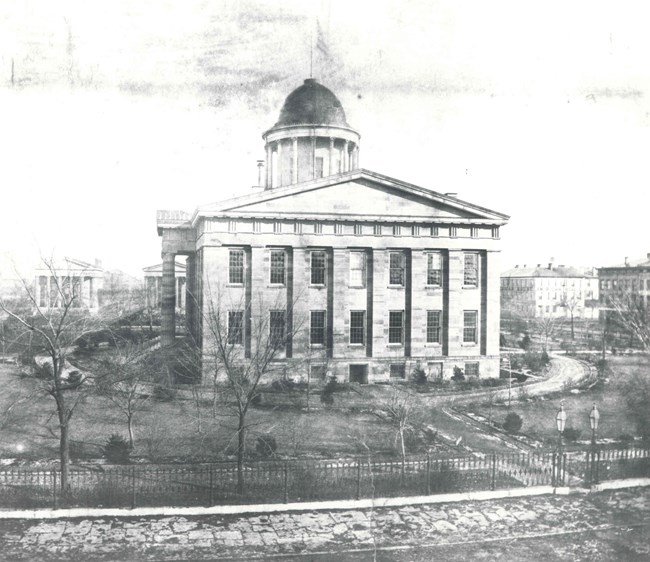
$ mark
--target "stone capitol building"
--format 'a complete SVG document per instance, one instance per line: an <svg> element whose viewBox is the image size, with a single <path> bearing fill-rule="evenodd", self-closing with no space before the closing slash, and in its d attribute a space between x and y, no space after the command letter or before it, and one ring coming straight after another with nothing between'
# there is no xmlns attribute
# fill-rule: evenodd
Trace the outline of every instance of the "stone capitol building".
<svg viewBox="0 0 650 562"><path fill-rule="evenodd" d="M264 187L256 193L197 208L192 214L181 211L158 211L157 226L162 242L162 348L174 345L176 330L175 257L186 256L186 327L203 352L204 377L210 368L211 331L206 328L206 318L215 308L227 328L228 340L244 362L259 344L259 326L283 343L274 361L275 370L295 380L311 375L314 380L335 376L337 380L366 383L408 378L416 367L423 369L430 379L451 377L457 366L469 377L499 377L500 275L500 227L507 223L506 215L359 167L360 134L349 125L342 105L330 90L311 78L287 96L276 124L263 134L266 154Z"/></svg>

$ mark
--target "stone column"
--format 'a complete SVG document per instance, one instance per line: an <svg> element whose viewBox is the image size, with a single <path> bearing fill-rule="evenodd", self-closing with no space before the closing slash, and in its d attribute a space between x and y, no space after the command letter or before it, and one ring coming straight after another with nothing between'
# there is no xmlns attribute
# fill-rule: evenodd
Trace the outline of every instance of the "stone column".
<svg viewBox="0 0 650 562"><path fill-rule="evenodd" d="M311 140L311 179L315 179L316 146L316 137L312 135Z"/></svg>
<svg viewBox="0 0 650 562"><path fill-rule="evenodd" d="M40 307L41 282L41 276L36 275L35 278L35 300L38 307Z"/></svg>
<svg viewBox="0 0 650 562"><path fill-rule="evenodd" d="M354 152L354 169L359 169L360 166L359 161L359 145L355 145Z"/></svg>
<svg viewBox="0 0 650 562"><path fill-rule="evenodd" d="M344 151L343 156L344 160L343 167L343 171L346 172L350 171L349 147L349 141L345 140L344 145Z"/></svg>
<svg viewBox="0 0 650 562"><path fill-rule="evenodd" d="M163 348L173 345L175 337L175 254L168 252L162 252L163 261L162 282L161 317L161 343Z"/></svg>
<svg viewBox="0 0 650 562"><path fill-rule="evenodd" d="M267 143L266 150L266 189L270 189L272 186L272 148L270 143Z"/></svg>
<svg viewBox="0 0 650 562"><path fill-rule="evenodd" d="M191 254L187 257L186 268L186 284L185 288L186 316L186 326L188 330L196 340L198 335L195 316L196 308L196 303L195 288L196 282L195 278L196 260L195 254Z"/></svg>
<svg viewBox="0 0 650 562"><path fill-rule="evenodd" d="M330 136L329 141L330 141L329 148L329 166L328 175L333 175L334 173L334 138Z"/></svg>
<svg viewBox="0 0 650 562"><path fill-rule="evenodd" d="M297 137L292 137L293 153L293 158L292 179L292 184L298 183L298 141Z"/></svg>
<svg viewBox="0 0 650 562"><path fill-rule="evenodd" d="M89 307L93 308L97 308L96 295L94 288L94 278L90 276L89 281Z"/></svg>

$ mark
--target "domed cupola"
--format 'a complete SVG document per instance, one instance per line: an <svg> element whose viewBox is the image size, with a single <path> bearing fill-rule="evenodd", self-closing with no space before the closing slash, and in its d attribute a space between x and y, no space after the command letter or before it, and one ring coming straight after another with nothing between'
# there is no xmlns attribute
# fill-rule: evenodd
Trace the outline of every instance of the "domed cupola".
<svg viewBox="0 0 650 562"><path fill-rule="evenodd" d="M289 185L322 177L344 173L359 167L359 143L360 135L348 125L343 107L338 99L329 89L318 83L315 79L309 78L286 98L277 123L262 135L266 145L266 189Z"/></svg>

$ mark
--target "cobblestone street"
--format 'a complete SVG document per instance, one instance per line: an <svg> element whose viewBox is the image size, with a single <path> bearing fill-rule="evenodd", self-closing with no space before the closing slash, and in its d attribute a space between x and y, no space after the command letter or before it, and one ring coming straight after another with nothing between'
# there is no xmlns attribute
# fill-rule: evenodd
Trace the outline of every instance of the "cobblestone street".
<svg viewBox="0 0 650 562"><path fill-rule="evenodd" d="M2 535L0 542L3 560L155 560L235 558L244 560L296 554L322 559L323 553L348 553L352 551L398 549L403 553L394 559L405 560L404 547L427 547L531 537L608 529L615 527L641 527L643 541L635 547L640 559L650 559L650 543L647 539L650 522L650 488L637 488L589 495L541 496L374 509L229 516L189 516L185 517L68 519L43 521L7 520L1 522Z"/></svg>

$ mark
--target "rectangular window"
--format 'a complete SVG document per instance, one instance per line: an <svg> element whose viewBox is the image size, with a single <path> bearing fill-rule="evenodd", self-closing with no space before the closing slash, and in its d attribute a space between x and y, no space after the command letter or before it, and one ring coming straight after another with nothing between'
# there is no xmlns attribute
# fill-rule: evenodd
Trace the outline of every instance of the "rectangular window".
<svg viewBox="0 0 650 562"><path fill-rule="evenodd" d="M492 238L497 239L499 239L500 236L499 227L492 227Z"/></svg>
<svg viewBox="0 0 650 562"><path fill-rule="evenodd" d="M277 234L282 232L282 223L278 221L275 221L273 224L273 232Z"/></svg>
<svg viewBox="0 0 650 562"><path fill-rule="evenodd" d="M389 311L389 344L403 344L404 320L404 311Z"/></svg>
<svg viewBox="0 0 650 562"><path fill-rule="evenodd" d="M463 282L464 286L471 286L475 287L478 286L478 277L479 257L477 253L464 253L464 267Z"/></svg>
<svg viewBox="0 0 650 562"><path fill-rule="evenodd" d="M322 234L322 223L315 223L314 226L314 233L317 234Z"/></svg>
<svg viewBox="0 0 650 562"><path fill-rule="evenodd" d="M458 236L457 231L457 227L455 226L450 226L449 233L450 231L450 237L456 237Z"/></svg>
<svg viewBox="0 0 650 562"><path fill-rule="evenodd" d="M427 253L427 285L440 287L442 284L442 255L438 252Z"/></svg>
<svg viewBox="0 0 650 562"><path fill-rule="evenodd" d="M310 378L313 380L325 380L327 376L327 365L310 365Z"/></svg>
<svg viewBox="0 0 650 562"><path fill-rule="evenodd" d="M324 174L324 158L322 157L316 157L315 160L315 178L322 178Z"/></svg>
<svg viewBox="0 0 650 562"><path fill-rule="evenodd" d="M229 252L229 283L234 284L244 284L244 251L239 249L235 250L231 249Z"/></svg>
<svg viewBox="0 0 650 562"><path fill-rule="evenodd" d="M439 310L427 310L427 324L426 339L427 343L441 343L441 320L442 312Z"/></svg>
<svg viewBox="0 0 650 562"><path fill-rule="evenodd" d="M471 238L478 238L478 234L479 230L477 227L471 227L470 230L470 234Z"/></svg>
<svg viewBox="0 0 650 562"><path fill-rule="evenodd" d="M339 223L335 223L334 226L334 230L335 234L339 235L343 234L343 224Z"/></svg>
<svg viewBox="0 0 650 562"><path fill-rule="evenodd" d="M390 366L390 379L404 379L406 372L406 367L405 363L391 363Z"/></svg>
<svg viewBox="0 0 650 562"><path fill-rule="evenodd" d="M324 285L326 276L326 253L323 251L311 251L311 285Z"/></svg>
<svg viewBox="0 0 650 562"><path fill-rule="evenodd" d="M286 267L285 263L286 259L286 254L284 250L271 250L270 261L270 284L285 284L285 279Z"/></svg>
<svg viewBox="0 0 650 562"><path fill-rule="evenodd" d="M326 311L322 310L318 310L316 311L311 311L310 326L310 344L315 345L325 345L325 339Z"/></svg>
<svg viewBox="0 0 650 562"><path fill-rule="evenodd" d="M302 234L302 223L297 221L294 224L294 233L297 234Z"/></svg>
<svg viewBox="0 0 650 562"><path fill-rule="evenodd" d="M365 252L359 251L350 251L350 286L359 287L365 286L366 260Z"/></svg>
<svg viewBox="0 0 650 562"><path fill-rule="evenodd" d="M466 362L465 365L465 376L470 377L479 377L479 363L477 362Z"/></svg>
<svg viewBox="0 0 650 562"><path fill-rule="evenodd" d="M393 225L392 230L392 232L393 236L397 236L401 235L401 226L399 225Z"/></svg>
<svg viewBox="0 0 650 562"><path fill-rule="evenodd" d="M229 221L228 222L228 231L231 232L236 232L237 221L231 220Z"/></svg>
<svg viewBox="0 0 650 562"><path fill-rule="evenodd" d="M373 234L379 236L382 234L382 225L376 224L374 225L373 226Z"/></svg>
<svg viewBox="0 0 650 562"><path fill-rule="evenodd" d="M430 229L430 235L433 237L438 237L439 235L439 227L437 226L431 226Z"/></svg>
<svg viewBox="0 0 650 562"><path fill-rule="evenodd" d="M363 233L362 225L360 224L355 224L354 227L354 234L357 235L362 235Z"/></svg>
<svg viewBox="0 0 650 562"><path fill-rule="evenodd" d="M413 225L411 228L411 235L414 236L419 236L420 234L420 226L416 225Z"/></svg>
<svg viewBox="0 0 650 562"><path fill-rule="evenodd" d="M261 230L261 222L256 220L254 220L253 223L253 230L255 233L259 233Z"/></svg>
<svg viewBox="0 0 650 562"><path fill-rule="evenodd" d="M365 311L350 311L350 336L349 340L350 344L365 344Z"/></svg>
<svg viewBox="0 0 650 562"><path fill-rule="evenodd" d="M270 342L272 346L280 346L285 344L285 311L281 311L270 311L270 330L269 334L270 338Z"/></svg>
<svg viewBox="0 0 650 562"><path fill-rule="evenodd" d="M477 343L478 325L478 311L464 311L463 336L463 343Z"/></svg>
<svg viewBox="0 0 650 562"><path fill-rule="evenodd" d="M228 344L235 345L241 345L243 342L243 311L229 311L228 316L228 329L227 338Z"/></svg>
<svg viewBox="0 0 650 562"><path fill-rule="evenodd" d="M389 284L403 286L405 279L405 255L401 252L390 252L389 257Z"/></svg>

